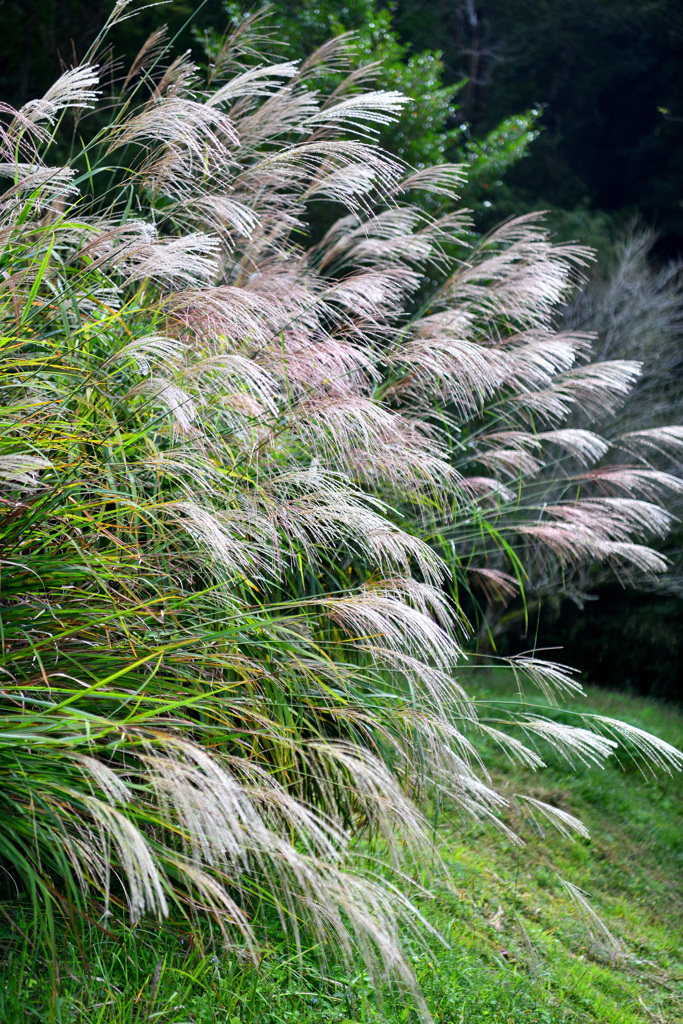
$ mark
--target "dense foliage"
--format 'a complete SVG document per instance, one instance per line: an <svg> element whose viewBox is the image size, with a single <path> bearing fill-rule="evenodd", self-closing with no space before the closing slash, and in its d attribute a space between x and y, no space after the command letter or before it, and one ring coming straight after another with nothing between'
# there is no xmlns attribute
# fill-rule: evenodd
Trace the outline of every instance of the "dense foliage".
<svg viewBox="0 0 683 1024"><path fill-rule="evenodd" d="M555 331L553 312L570 294L590 255L579 246L553 244L533 216L511 221L471 248L468 219L452 210L463 169L450 165L413 169L375 146L375 135L404 108L404 96L367 88L343 37L327 43L302 63L262 59L257 17L243 21L213 51L208 69L168 52L158 29L143 45L119 88L107 92L95 68L107 35L40 98L2 111L1 309L2 637L0 712L0 854L7 893L24 890L49 936L55 905L67 915L165 914L174 901L187 915L213 915L228 940L251 954L267 915L362 951L374 976L381 966L411 985L414 973L401 952L397 920L415 913L400 886L380 881L352 845L360 833L379 840L396 870L425 839L415 797L432 792L474 817L497 821L506 801L487 776L476 742L487 737L523 766L540 767L539 739L568 759L601 764L621 738L659 767L680 766L673 747L604 716L582 715L574 724L509 707L483 714L456 678L470 602L485 602L597 562L626 577L660 573L666 564L645 542L671 526L665 501L682 483L650 460L683 446L682 427L638 428L607 440L591 428L627 399L639 368L629 360L590 361L590 339L580 331ZM570 672L523 656L514 670L549 695L580 690ZM308 210L320 201L338 214L322 240L307 236ZM530 796L523 799L565 831L583 828L571 814ZM424 281L435 274L439 285L422 303ZM344 71L347 76L329 93L321 86Z"/></svg>

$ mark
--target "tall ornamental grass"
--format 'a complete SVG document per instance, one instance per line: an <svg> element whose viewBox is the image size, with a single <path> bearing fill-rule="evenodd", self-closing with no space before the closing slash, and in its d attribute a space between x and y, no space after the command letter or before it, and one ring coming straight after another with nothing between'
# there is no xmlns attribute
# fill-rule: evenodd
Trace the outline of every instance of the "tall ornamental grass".
<svg viewBox="0 0 683 1024"><path fill-rule="evenodd" d="M681 481L649 465L650 452L683 444L681 427L642 430L605 442L594 425L627 401L640 367L627 361L590 362L590 337L553 329L553 311L570 293L590 255L581 246L553 245L534 216L511 221L472 247L464 214L454 211L459 167L411 169L375 147L372 135L403 107L399 93L367 91L367 70L352 67L348 39L332 40L301 65L261 58L253 19L225 39L205 78L185 54L171 60L154 33L114 92L103 90L95 52L19 111L2 106L0 311L2 316L1 525L0 853L6 897L25 892L49 934L56 907L73 918L176 913L214 916L228 940L256 953L262 908L295 930L304 926L411 982L398 937L400 920L415 920L400 867L426 839L416 797L436 791L467 813L498 823L507 800L494 790L476 749L478 736L493 737L513 759L537 768L547 742L569 758L601 764L625 734L629 748L664 768L680 767L680 755L664 743L604 718L584 717L571 726L536 713L486 715L457 679L469 632L462 594L504 596L549 562L568 573L597 560L624 574L658 573L665 565L646 540L668 530L667 497ZM515 671L551 696L580 690L571 673L547 662L518 657ZM373 873L352 842L361 833L377 838L395 877ZM532 801L564 830L582 829L571 815ZM323 85L346 68L349 75L331 92ZM591 426L565 426L578 409ZM331 226L316 237L319 208ZM108 27L126 11L119 2Z"/></svg>

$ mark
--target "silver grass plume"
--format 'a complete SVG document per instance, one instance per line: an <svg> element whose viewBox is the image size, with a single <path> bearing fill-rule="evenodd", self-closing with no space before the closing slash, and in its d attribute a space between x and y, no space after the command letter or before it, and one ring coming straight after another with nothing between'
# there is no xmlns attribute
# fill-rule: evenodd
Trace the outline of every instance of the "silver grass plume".
<svg viewBox="0 0 683 1024"><path fill-rule="evenodd" d="M662 501L681 481L647 461L649 452L681 444L680 427L629 433L620 446L594 428L628 398L640 368L630 359L590 363L590 338L580 331L557 332L552 319L587 267L586 249L552 244L536 215L509 221L471 249L462 244L462 215L430 216L410 198L417 191L448 197L461 181L457 167L414 172L361 138L395 114L403 101L394 94L356 91L366 71L328 98L308 86L325 62L344 63L344 43L331 44L303 65L253 63L254 19L224 43L207 83L185 58L159 69L149 100L118 99L111 126L88 143L91 167L125 155L123 185L87 209L67 192L78 158L61 173L60 208L43 221L41 201L18 223L19 188L11 187L0 210L4 240L25 239L0 286L6 290L3 365L11 400L0 465L7 504L4 544L19 553L11 674L2 694L2 714L26 732L0 749L35 770L33 756L57 758L69 781L43 777L40 790L51 813L49 832L85 889L94 884L110 898L114 857L131 914L163 913L175 898L195 913L212 913L254 953L259 939L247 911L254 878L296 932L300 919L348 952L357 942L372 968L415 982L398 944L397 920L415 910L396 888L352 865L351 827L380 834L399 865L405 838L419 847L425 829L412 799L426 788L438 789L467 813L499 825L507 800L492 786L475 741L484 734L532 770L543 764L535 745L548 743L571 763L603 764L623 738L657 766L679 767L676 755L656 742L597 719L573 726L524 712L493 724L456 680L470 626L449 584L453 574L505 597L525 575L534 580L606 562L618 572L658 573L663 561L645 542L671 526ZM37 149L60 110L96 102L94 70L84 65L16 115L3 137L8 163L18 158L11 139L26 136L37 191L53 198L55 178ZM567 670L528 658L513 665L518 675L560 700L578 688ZM310 203L321 198L342 204L341 217L316 246L302 236ZM442 274L429 313L414 312L427 271ZM43 848L28 828L24 841L37 871ZM29 793L16 800L39 837ZM609 463L615 450L639 453L635 463ZM554 814L560 830L580 830L570 814ZM26 369L26 352L42 361L40 374ZM27 640L26 593L35 617ZM79 583L64 589L65 565Z"/></svg>

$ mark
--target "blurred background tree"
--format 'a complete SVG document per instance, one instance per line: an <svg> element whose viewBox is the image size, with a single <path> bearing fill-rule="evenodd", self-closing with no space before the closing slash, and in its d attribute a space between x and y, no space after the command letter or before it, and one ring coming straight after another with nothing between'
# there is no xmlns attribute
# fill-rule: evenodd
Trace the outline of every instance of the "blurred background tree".
<svg viewBox="0 0 683 1024"><path fill-rule="evenodd" d="M508 201L514 209L551 207L577 212L577 226L588 212L627 218L635 209L659 233L655 253L659 258L679 256L683 250L683 76L679 73L683 48L683 5L677 0L538 0L533 5L516 0L397 0L394 22L398 34L417 49L437 43L443 54L445 82L468 82L460 94L460 115L477 138L511 113L533 107L543 110L542 132L529 157L507 177ZM508 211L500 206L497 216Z"/></svg>

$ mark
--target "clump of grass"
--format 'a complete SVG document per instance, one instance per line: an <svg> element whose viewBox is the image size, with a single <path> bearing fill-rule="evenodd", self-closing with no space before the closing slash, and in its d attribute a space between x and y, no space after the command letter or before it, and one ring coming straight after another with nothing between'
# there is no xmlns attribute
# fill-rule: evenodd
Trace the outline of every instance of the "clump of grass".
<svg viewBox="0 0 683 1024"><path fill-rule="evenodd" d="M513 847L492 828L451 819L441 811L436 819L437 838L449 869L449 885L436 885L417 901L420 911L445 940L406 941L406 951L434 1020L475 1024L485 1020L537 1022L541 1024L642 1024L653 1019L678 1020L683 1002L680 980L683 953L679 932L682 797L679 779L646 774L610 759L602 772L583 767L571 771L559 759L538 775L532 794L554 806L579 812L591 835L570 841L514 797L505 820L526 842L525 848ZM380 1021L384 1024L415 1024L419 1016L400 996L387 992L381 1002L360 959L350 965L330 949L322 965L318 948L305 948L301 958L292 942L274 935L261 948L258 968L234 949L220 949L206 923L192 935L179 918L158 925L142 921L134 932L112 921L110 935L93 929L80 948L60 932L62 984L57 1004L63 1020L90 1024L148 1018L174 1022L261 1024ZM50 1018L52 993L45 961L8 928L6 920L0 926L5 955L0 984L0 1016L8 1022ZM618 717L681 745L681 717L671 707L597 690L583 703L585 710ZM591 904L622 945L622 956L615 958L566 894L560 879L590 893ZM490 703L519 699L510 673L477 673L469 686L476 699ZM492 749L485 752L497 784L510 795L527 784L525 775ZM433 855L425 849L417 873L431 875ZM14 915L15 926L31 927L25 910Z"/></svg>
<svg viewBox="0 0 683 1024"><path fill-rule="evenodd" d="M54 951L56 907L75 930L79 919L107 928L122 915L214 920L224 940L254 959L273 919L322 943L332 938L348 959L358 947L375 985L386 971L414 989L414 971L402 952L398 921L422 923L398 873L391 885L352 844L360 834L379 840L395 871L407 870L427 839L415 796L434 791L476 819L502 822L506 800L490 783L475 743L489 736L527 767L539 767L538 738L571 759L603 763L626 732L615 721L584 718L580 725L523 711L486 718L454 677L469 627L455 581L500 596L522 582L533 561L573 566L600 559L627 571L658 572L663 562L643 541L670 525L662 497L681 483L650 465L600 468L608 444L593 431L560 428L575 405L596 416L624 401L638 369L625 361L591 364L585 336L553 332L553 309L570 292L589 255L579 246L555 246L532 217L502 226L459 262L464 222L450 207L458 168L406 169L373 145L371 135L403 106L397 93L360 92L355 71L327 98L313 88L322 69L345 67L347 40L335 40L302 64L265 65L254 53L251 19L223 41L206 83L185 55L164 64L155 36L107 104L107 126L85 132L86 112L102 102L94 53L21 111L5 110L0 140L10 184L2 199L2 422L2 644L0 846L8 892L24 891ZM515 668L550 695L577 693L578 682L555 665L521 658ZM306 220L316 200L335 203L341 216L318 244L307 245ZM631 731L627 741L666 769L681 766L673 747ZM629 437L633 450L682 445L677 427ZM424 273L435 266L444 281L427 308L415 308ZM71 122L77 141L64 167L50 164ZM546 445L570 454L548 483ZM426 192L435 214L410 198Z"/></svg>

